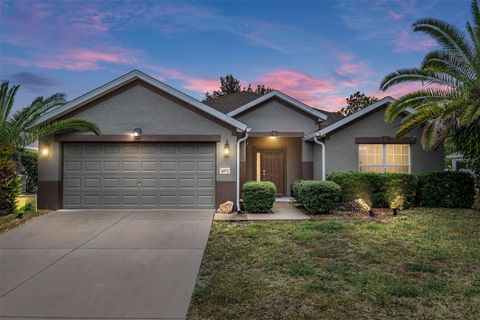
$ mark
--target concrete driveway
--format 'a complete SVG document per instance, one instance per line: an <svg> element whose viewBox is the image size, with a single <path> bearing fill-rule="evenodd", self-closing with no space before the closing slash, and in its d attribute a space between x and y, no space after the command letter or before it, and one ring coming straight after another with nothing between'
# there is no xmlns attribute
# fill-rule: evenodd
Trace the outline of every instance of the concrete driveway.
<svg viewBox="0 0 480 320"><path fill-rule="evenodd" d="M52 319L74 318L103 319L183 319L186 315L208 237L213 215L213 210L127 210L105 211L80 210L76 211L58 211L32 220L0 236L0 315L2 319Z"/></svg>

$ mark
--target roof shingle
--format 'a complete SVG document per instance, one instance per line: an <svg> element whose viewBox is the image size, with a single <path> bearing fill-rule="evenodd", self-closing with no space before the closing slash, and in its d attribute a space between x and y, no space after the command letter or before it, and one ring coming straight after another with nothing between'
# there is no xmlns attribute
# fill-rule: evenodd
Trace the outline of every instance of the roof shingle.
<svg viewBox="0 0 480 320"><path fill-rule="evenodd" d="M253 92L241 91L235 93L222 96L218 97L211 97L206 99L203 103L217 110L226 114L262 96L263 95ZM328 116L326 120L321 122L320 127L321 129L326 127L344 118L340 113L333 112L317 109Z"/></svg>

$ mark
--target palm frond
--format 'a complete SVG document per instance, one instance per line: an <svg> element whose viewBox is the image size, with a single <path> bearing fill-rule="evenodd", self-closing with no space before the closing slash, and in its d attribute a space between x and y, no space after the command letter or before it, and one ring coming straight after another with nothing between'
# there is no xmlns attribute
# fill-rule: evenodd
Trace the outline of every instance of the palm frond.
<svg viewBox="0 0 480 320"><path fill-rule="evenodd" d="M401 137L410 131L414 129L423 125L432 118L434 118L439 115L441 111L436 104L431 104L425 106L413 113L404 118L402 123L396 133L396 138Z"/></svg>
<svg viewBox="0 0 480 320"><path fill-rule="evenodd" d="M434 38L439 44L442 47L446 50L455 52L455 54L462 58L467 63L473 64L475 60L475 54L473 48L466 38L464 33L455 26L441 20L433 18L424 18L416 21L413 26L415 32L422 32Z"/></svg>
<svg viewBox="0 0 480 320"><path fill-rule="evenodd" d="M435 50L427 53L423 60L421 65L421 69L434 71L435 72L441 72L446 73L455 78L461 82L470 82L473 84L477 85L475 82L477 75L476 71L471 66L460 59L457 56L450 52L442 50Z"/></svg>
<svg viewBox="0 0 480 320"><path fill-rule="evenodd" d="M385 118L386 122L390 123L394 121L397 116L402 113L408 108L417 109L429 104L436 103L445 103L454 99L458 98L457 92L453 90L446 90L427 88L427 89L418 91L404 95L392 103L388 105L385 111Z"/></svg>
<svg viewBox="0 0 480 320"><path fill-rule="evenodd" d="M79 119L65 119L51 122L42 126L36 127L28 131L23 135L19 139L16 143L17 147L21 145L28 145L36 140L40 137L70 132L92 132L99 136L100 130L98 126L90 121Z"/></svg>
<svg viewBox="0 0 480 320"><path fill-rule="evenodd" d="M461 119L461 124L467 126L471 124L480 119L480 101L474 101L466 106L465 107L465 111ZM477 124L480 126L480 123Z"/></svg>
<svg viewBox="0 0 480 320"><path fill-rule="evenodd" d="M458 80L449 75L442 73L429 70L425 70L418 68L408 68L406 69L400 69L389 74L385 76L380 85L380 89L384 91L390 87L399 84L409 82L420 82L423 84L434 84L447 86L454 87L463 84Z"/></svg>
<svg viewBox="0 0 480 320"><path fill-rule="evenodd" d="M471 10L473 18L474 25L472 29L476 39L480 40L480 12L478 0L473 0L471 4Z"/></svg>
<svg viewBox="0 0 480 320"><path fill-rule="evenodd" d="M20 86L19 85L9 88L9 82L4 80L0 86L0 129L0 131L4 127L8 120L9 116L14 104L15 96Z"/></svg>

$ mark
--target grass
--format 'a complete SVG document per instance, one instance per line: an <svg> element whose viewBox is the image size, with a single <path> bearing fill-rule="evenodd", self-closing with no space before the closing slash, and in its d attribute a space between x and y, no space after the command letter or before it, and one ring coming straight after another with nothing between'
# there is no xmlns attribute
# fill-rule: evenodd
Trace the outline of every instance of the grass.
<svg viewBox="0 0 480 320"><path fill-rule="evenodd" d="M381 221L360 217L340 215L319 216L309 221L291 222L214 222L187 319L480 319L480 213L469 210L435 209L415 209L405 212L393 219Z"/></svg>

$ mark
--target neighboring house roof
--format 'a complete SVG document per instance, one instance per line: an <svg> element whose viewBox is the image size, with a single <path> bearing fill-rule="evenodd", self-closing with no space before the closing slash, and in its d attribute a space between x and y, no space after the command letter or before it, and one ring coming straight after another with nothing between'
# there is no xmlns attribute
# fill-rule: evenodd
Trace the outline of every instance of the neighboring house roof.
<svg viewBox="0 0 480 320"><path fill-rule="evenodd" d="M337 112L333 112L322 110L321 112L326 114L327 115L327 119L326 120L321 122L320 125L320 129L324 128L338 121L342 120L345 116Z"/></svg>
<svg viewBox="0 0 480 320"><path fill-rule="evenodd" d="M234 93L216 97L210 97L206 99L203 103L223 113L227 114L241 106L246 104L260 97L262 95L254 92L244 91L240 91L235 93Z"/></svg>
<svg viewBox="0 0 480 320"><path fill-rule="evenodd" d="M459 152L455 152L453 153L452 153L446 156L447 159L463 159L463 154Z"/></svg>
<svg viewBox="0 0 480 320"><path fill-rule="evenodd" d="M325 120L327 119L327 115L319 110L312 108L297 100L279 91L276 90L261 96L256 99L229 112L227 115L233 117L246 111L256 106L261 103L266 101L272 98L277 98L288 103L297 108L303 111L320 119Z"/></svg>
<svg viewBox="0 0 480 320"><path fill-rule="evenodd" d="M331 132L340 128L350 123L355 120L360 118L384 106L386 104L391 103L396 100L389 96L384 98L357 112L344 118L337 121L332 124L320 129L320 130L309 134L304 137L304 140L308 140L312 139L315 135L320 136L324 136ZM411 112L413 109L411 110L407 110L407 112Z"/></svg>
<svg viewBox="0 0 480 320"><path fill-rule="evenodd" d="M102 96L119 88L137 79L139 79L175 97L208 114L240 130L244 130L248 127L239 121L230 117L223 113L203 103L188 95L173 88L158 80L153 78L138 70L134 70L85 94L51 111L36 121L32 126L32 127L54 120L67 114Z"/></svg>

